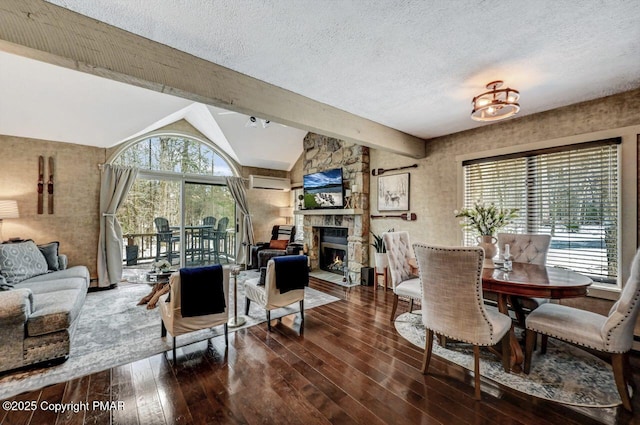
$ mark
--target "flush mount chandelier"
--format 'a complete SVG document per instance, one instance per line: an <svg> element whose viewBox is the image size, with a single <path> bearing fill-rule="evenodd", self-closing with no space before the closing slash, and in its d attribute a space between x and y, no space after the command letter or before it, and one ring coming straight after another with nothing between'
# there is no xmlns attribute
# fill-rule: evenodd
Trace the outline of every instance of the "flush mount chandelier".
<svg viewBox="0 0 640 425"><path fill-rule="evenodd" d="M490 90L473 98L472 103L473 109L471 115L471 119L478 121L495 121L510 117L514 115L520 110L520 106L517 102L520 96L518 91L510 88L500 89L504 81L497 80L487 84L486 88Z"/></svg>

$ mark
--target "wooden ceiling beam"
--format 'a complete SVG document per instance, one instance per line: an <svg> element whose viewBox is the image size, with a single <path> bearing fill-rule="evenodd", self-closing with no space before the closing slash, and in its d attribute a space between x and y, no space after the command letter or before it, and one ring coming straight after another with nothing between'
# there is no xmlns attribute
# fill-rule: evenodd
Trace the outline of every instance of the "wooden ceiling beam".
<svg viewBox="0 0 640 425"><path fill-rule="evenodd" d="M211 105L248 115L254 115L297 128L416 158L423 158L426 154L426 141L418 138L248 76L189 54L55 5L39 0L3 0L0 4L0 50L106 78Z"/></svg>

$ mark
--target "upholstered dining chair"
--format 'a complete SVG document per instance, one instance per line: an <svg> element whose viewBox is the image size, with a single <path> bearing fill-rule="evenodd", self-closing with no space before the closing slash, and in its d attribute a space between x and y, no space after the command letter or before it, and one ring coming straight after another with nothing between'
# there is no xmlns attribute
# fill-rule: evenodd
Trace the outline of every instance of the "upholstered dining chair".
<svg viewBox="0 0 640 425"><path fill-rule="evenodd" d="M497 233L499 253L504 253L505 245L509 244L510 252L513 262L525 263L541 265L546 265L547 257L552 236L543 234L529 234ZM521 328L525 328L525 317L527 313L535 309L542 304L549 302L549 299L541 298L519 297L510 297L510 303L515 314L518 324ZM541 345L543 352L546 350L547 342L547 338L543 335Z"/></svg>
<svg viewBox="0 0 640 425"><path fill-rule="evenodd" d="M266 314L268 330L271 331L271 310L287 306L299 301L301 320L300 329L302 333L304 322L304 287L308 286L309 276L307 257L303 255L291 255L275 257L268 261L263 281L259 278L248 279L245 283L245 293L246 297L245 314L249 315L250 303L254 302L266 310Z"/></svg>
<svg viewBox="0 0 640 425"><path fill-rule="evenodd" d="M393 322L395 318L399 297L408 297L410 301L409 311L413 311L413 301L422 299L420 279L411 273L411 268L408 261L413 258L409 235L407 231L383 232L382 237L386 248L394 298L390 320Z"/></svg>
<svg viewBox="0 0 640 425"><path fill-rule="evenodd" d="M628 356L633 342L634 328L639 311L640 299L640 249L633 259L630 275L620 295L619 299L612 307L607 316L559 304L549 303L542 305L530 313L526 319L526 340L524 373L530 372L534 342L538 333L610 355L616 385L624 407L627 411L632 411L628 385L635 389Z"/></svg>
<svg viewBox="0 0 640 425"><path fill-rule="evenodd" d="M482 275L484 256L484 250L480 247L444 247L413 244L420 273L422 293L422 320L426 330L426 342L422 373L427 374L431 356L434 333L473 345L474 354L475 397L478 401L481 397L480 389L479 346L491 346L501 343L503 368L508 372L510 368L510 339L511 318L501 313L485 308L482 291Z"/></svg>
<svg viewBox="0 0 640 425"><path fill-rule="evenodd" d="M228 326L229 268L218 265L195 268L184 268L172 274L170 278L170 294L165 303L160 303L161 325L161 336L166 337L167 331L173 338L173 362L176 363L176 337L185 334L199 330L224 325L225 344L228 344Z"/></svg>

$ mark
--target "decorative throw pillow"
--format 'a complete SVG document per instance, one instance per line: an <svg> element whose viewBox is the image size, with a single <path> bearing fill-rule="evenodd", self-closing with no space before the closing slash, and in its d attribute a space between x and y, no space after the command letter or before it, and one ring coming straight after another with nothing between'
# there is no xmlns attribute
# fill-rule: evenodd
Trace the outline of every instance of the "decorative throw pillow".
<svg viewBox="0 0 640 425"><path fill-rule="evenodd" d="M47 244L39 245L38 246L39 249L44 256L46 260L48 266L48 270L55 271L60 270L58 258L59 254L59 242L55 241Z"/></svg>
<svg viewBox="0 0 640 425"><path fill-rule="evenodd" d="M289 241L288 240L271 240L269 246L270 249L278 249L282 250L286 249Z"/></svg>
<svg viewBox="0 0 640 425"><path fill-rule="evenodd" d="M47 273L48 267L47 262L44 256L33 241L29 241L21 243L5 244L0 244L0 272L9 284L15 284L31 277Z"/></svg>
<svg viewBox="0 0 640 425"><path fill-rule="evenodd" d="M0 273L0 291L5 291L10 290L14 288L13 284L11 284L7 283L6 279Z"/></svg>

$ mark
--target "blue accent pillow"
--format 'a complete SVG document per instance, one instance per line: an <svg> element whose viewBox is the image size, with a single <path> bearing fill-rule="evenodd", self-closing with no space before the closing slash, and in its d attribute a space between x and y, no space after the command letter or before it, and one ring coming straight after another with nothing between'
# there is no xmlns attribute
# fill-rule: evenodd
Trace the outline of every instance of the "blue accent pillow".
<svg viewBox="0 0 640 425"><path fill-rule="evenodd" d="M48 266L48 270L55 271L60 270L59 261L58 259L59 255L59 242L55 241L47 244L39 245L38 246L39 249L44 256L46 260Z"/></svg>

